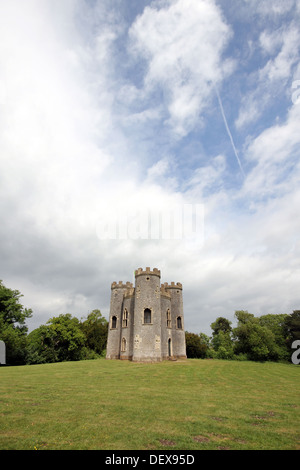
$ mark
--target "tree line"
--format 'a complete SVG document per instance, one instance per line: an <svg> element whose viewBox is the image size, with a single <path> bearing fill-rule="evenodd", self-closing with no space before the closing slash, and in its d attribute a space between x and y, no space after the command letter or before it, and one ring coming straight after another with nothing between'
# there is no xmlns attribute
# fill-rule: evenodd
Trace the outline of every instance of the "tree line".
<svg viewBox="0 0 300 470"><path fill-rule="evenodd" d="M227 319L223 317L219 317L211 324L212 336L210 337L202 333L198 334L190 333L186 332L187 356L191 358L210 358L243 360L264 361L290 361L293 350L292 345L296 340L300 340L300 310L294 310L292 314L268 314L257 317L247 311L241 310L235 312L235 317L237 321L237 326L232 329L232 323Z"/></svg>
<svg viewBox="0 0 300 470"><path fill-rule="evenodd" d="M108 323L99 310L94 310L80 320L68 313L51 318L46 324L39 327L28 334L27 319L32 317L32 309L25 309L20 302L22 295L18 290L8 289L0 280L0 339L6 343L6 364L11 365L36 364L87 359L94 359L104 355L107 341Z"/></svg>
<svg viewBox="0 0 300 470"><path fill-rule="evenodd" d="M6 343L6 362L10 365L34 364L91 359L105 357L108 329L108 323L99 310L95 309L80 320L68 313L54 317L28 334L26 320L32 317L32 310L24 308L20 301L22 294L17 290L8 289L0 280L0 339ZM234 329L231 322L223 317L219 317L211 325L212 333L210 337L202 332L198 334L185 332L187 354L187 358L206 358L229 359L263 361L290 361L292 352L292 343L296 340L300 340L300 310L296 310L289 314L270 314L257 317L246 311L235 311L237 325Z"/></svg>

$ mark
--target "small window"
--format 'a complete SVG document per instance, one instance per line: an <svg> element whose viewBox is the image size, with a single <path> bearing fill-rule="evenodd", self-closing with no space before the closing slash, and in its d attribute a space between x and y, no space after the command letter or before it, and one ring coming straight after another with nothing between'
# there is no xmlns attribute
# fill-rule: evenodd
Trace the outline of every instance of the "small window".
<svg viewBox="0 0 300 470"><path fill-rule="evenodd" d="M117 318L118 317L114 316L113 315L111 323L111 327L112 329L116 329L117 327Z"/></svg>
<svg viewBox="0 0 300 470"><path fill-rule="evenodd" d="M124 309L122 320L122 327L124 328L128 326L128 313L127 309Z"/></svg>
<svg viewBox="0 0 300 470"><path fill-rule="evenodd" d="M171 328L171 316L170 309L168 309L167 312L167 328Z"/></svg>
<svg viewBox="0 0 300 470"><path fill-rule="evenodd" d="M151 310L148 308L147 307L144 311L144 324L151 324L151 320L152 320L151 318L152 314Z"/></svg>
<svg viewBox="0 0 300 470"><path fill-rule="evenodd" d="M126 350L126 340L123 336L121 344L121 352L125 352Z"/></svg>
<svg viewBox="0 0 300 470"><path fill-rule="evenodd" d="M182 329L182 320L180 316L178 317L177 318L177 329Z"/></svg>
<svg viewBox="0 0 300 470"><path fill-rule="evenodd" d="M146 280L149 281L150 279L150 277L146 277Z"/></svg>

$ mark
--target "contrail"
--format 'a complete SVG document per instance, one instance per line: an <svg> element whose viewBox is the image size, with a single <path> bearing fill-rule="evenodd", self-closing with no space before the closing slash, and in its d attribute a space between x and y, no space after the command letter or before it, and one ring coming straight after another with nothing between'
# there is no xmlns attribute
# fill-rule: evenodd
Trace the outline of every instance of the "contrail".
<svg viewBox="0 0 300 470"><path fill-rule="evenodd" d="M224 111L222 103L217 87L215 85L215 88L217 96L221 111L225 126L229 137L239 166L242 174L245 178L245 174L242 167L241 162L239 158L237 150L234 143L233 138L228 125L226 117Z"/></svg>

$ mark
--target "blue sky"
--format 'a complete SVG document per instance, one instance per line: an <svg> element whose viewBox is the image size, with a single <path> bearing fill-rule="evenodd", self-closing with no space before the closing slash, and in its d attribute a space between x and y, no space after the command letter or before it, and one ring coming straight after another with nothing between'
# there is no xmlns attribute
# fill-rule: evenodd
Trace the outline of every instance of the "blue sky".
<svg viewBox="0 0 300 470"><path fill-rule="evenodd" d="M33 329L57 314L68 312L80 318L96 307L108 316L111 281L132 280L134 269L147 266L161 268L162 281L181 281L184 287L185 327L189 331L210 333L210 324L220 315L234 321L234 310L245 309L257 315L272 313L290 313L299 307L299 240L300 48L300 0L159 0L155 1L87 0L24 0L0 0L0 242L1 278L8 287L19 289L24 294L23 302L35 312L28 324ZM187 204L202 206L204 234L178 240L128 238L104 240L99 237L99 225L105 225L128 212L148 211L156 215Z"/></svg>

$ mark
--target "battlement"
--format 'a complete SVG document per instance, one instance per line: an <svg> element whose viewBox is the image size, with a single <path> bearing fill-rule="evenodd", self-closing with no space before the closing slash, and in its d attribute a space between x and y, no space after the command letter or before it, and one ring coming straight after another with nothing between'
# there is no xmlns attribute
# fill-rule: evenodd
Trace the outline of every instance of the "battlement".
<svg viewBox="0 0 300 470"><path fill-rule="evenodd" d="M151 275L155 275L159 277L160 277L160 270L156 269L158 268L153 268L152 272L150 268L151 267L146 267L146 268L144 271L142 268L138 268L135 272L135 277L140 276L138 275L143 275L147 274Z"/></svg>
<svg viewBox="0 0 300 470"><path fill-rule="evenodd" d="M171 298L170 292L169 292L166 290L164 285L162 284L160 288L161 295L162 295L168 298Z"/></svg>
<svg viewBox="0 0 300 470"><path fill-rule="evenodd" d="M128 282L127 281L125 285L122 281L118 281L120 282L118 283L114 281L111 285L111 289L120 288L130 289L133 288L133 283Z"/></svg>
<svg viewBox="0 0 300 470"><path fill-rule="evenodd" d="M168 284L166 281L163 285L165 289L172 289L170 288L178 289L182 290L182 284L178 282L175 285L175 282L171 282L171 284Z"/></svg>

